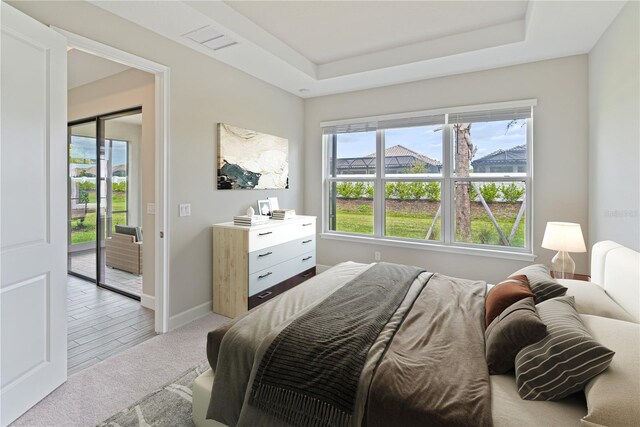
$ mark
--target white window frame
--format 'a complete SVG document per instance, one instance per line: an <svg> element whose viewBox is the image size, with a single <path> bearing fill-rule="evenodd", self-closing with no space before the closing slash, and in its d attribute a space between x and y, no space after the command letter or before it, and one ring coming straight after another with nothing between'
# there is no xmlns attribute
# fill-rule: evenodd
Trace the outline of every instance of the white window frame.
<svg viewBox="0 0 640 427"><path fill-rule="evenodd" d="M452 170L454 162L452 131L453 124L449 122L448 115L454 113L493 110L522 107L533 107L538 104L536 99L525 100L457 107L326 122L319 124L322 128L360 123L394 119L410 118L440 114L445 114L445 123L443 127L442 168L440 177L410 175L389 177L385 176L384 151L385 153L384 129L376 129L376 175L344 175L333 177L330 170L330 135L323 135L323 156L322 229L321 238L328 239L377 244L389 246L486 256L526 261L535 260L532 243L534 218L533 140L533 118L526 119L527 170L525 174L515 173L511 175L496 177L480 176L456 177ZM455 242L455 201L453 196L456 181L479 182L513 182L522 181L526 184L525 201L525 244L523 248L460 242ZM387 182L441 182L441 241L411 239L385 235L386 210L384 189ZM330 213L329 209L330 185L334 182L371 182L374 181L374 195L373 206L374 226L372 235L368 235L330 230Z"/></svg>

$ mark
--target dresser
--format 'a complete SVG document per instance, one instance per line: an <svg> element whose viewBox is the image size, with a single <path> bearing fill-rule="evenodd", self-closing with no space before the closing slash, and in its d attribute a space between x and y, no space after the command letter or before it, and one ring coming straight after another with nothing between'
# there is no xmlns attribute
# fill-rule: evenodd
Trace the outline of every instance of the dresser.
<svg viewBox="0 0 640 427"><path fill-rule="evenodd" d="M270 220L268 224L253 226L238 226L231 222L217 224L213 225L213 312L233 318L299 284L316 274L316 216L298 216L287 220Z"/></svg>

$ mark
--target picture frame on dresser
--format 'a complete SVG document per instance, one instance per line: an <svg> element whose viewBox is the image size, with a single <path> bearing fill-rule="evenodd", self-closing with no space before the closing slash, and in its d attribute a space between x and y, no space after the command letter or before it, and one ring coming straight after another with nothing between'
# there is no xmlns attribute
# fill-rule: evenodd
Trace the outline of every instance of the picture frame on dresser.
<svg viewBox="0 0 640 427"><path fill-rule="evenodd" d="M257 203L258 210L258 214L263 216L267 216L271 217L272 215L272 207L271 202L268 198L264 200L258 200Z"/></svg>
<svg viewBox="0 0 640 427"><path fill-rule="evenodd" d="M276 197L268 197L269 202L270 202L271 211L272 213L275 209L276 210L280 209L279 204L278 198Z"/></svg>

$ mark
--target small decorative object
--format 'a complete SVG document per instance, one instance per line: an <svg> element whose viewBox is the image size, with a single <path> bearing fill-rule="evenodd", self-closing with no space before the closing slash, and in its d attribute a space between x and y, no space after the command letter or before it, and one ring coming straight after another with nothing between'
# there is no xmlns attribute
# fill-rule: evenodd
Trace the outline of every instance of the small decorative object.
<svg viewBox="0 0 640 427"><path fill-rule="evenodd" d="M271 208L272 212L279 209L279 205L278 198L276 197L268 197L268 201L269 200L271 204Z"/></svg>
<svg viewBox="0 0 640 427"><path fill-rule="evenodd" d="M218 123L218 163L217 167L218 189L288 189L288 140L284 138L270 135L225 124Z"/></svg>
<svg viewBox="0 0 640 427"><path fill-rule="evenodd" d="M253 216L255 213L255 211L253 207L251 206L249 206L246 211L246 215L249 217L253 217Z"/></svg>
<svg viewBox="0 0 640 427"><path fill-rule="evenodd" d="M568 252L586 252L586 248L580 224L563 222L547 222L542 244L541 247L559 251L552 259L552 264L551 269L556 278L570 278L575 272L575 263Z"/></svg>
<svg viewBox="0 0 640 427"><path fill-rule="evenodd" d="M272 209L271 207L271 203L268 199L266 200L258 200L257 202L259 215L266 216L271 216Z"/></svg>

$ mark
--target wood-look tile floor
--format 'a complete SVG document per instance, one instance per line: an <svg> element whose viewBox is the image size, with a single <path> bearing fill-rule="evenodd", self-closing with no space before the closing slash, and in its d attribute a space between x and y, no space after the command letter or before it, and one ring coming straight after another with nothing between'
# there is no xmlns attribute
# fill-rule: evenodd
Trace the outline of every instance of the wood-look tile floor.
<svg viewBox="0 0 640 427"><path fill-rule="evenodd" d="M142 295L142 288L143 276L134 274L124 271L105 266L104 271L103 283L132 294L138 296ZM95 250L90 250L70 253L68 257L68 270L90 278L96 278L96 255Z"/></svg>
<svg viewBox="0 0 640 427"><path fill-rule="evenodd" d="M154 329L154 311L143 307L135 300L99 287L94 284L72 276L68 276L67 297L68 323L68 374L70 375L122 351L134 346L156 335Z"/></svg>

